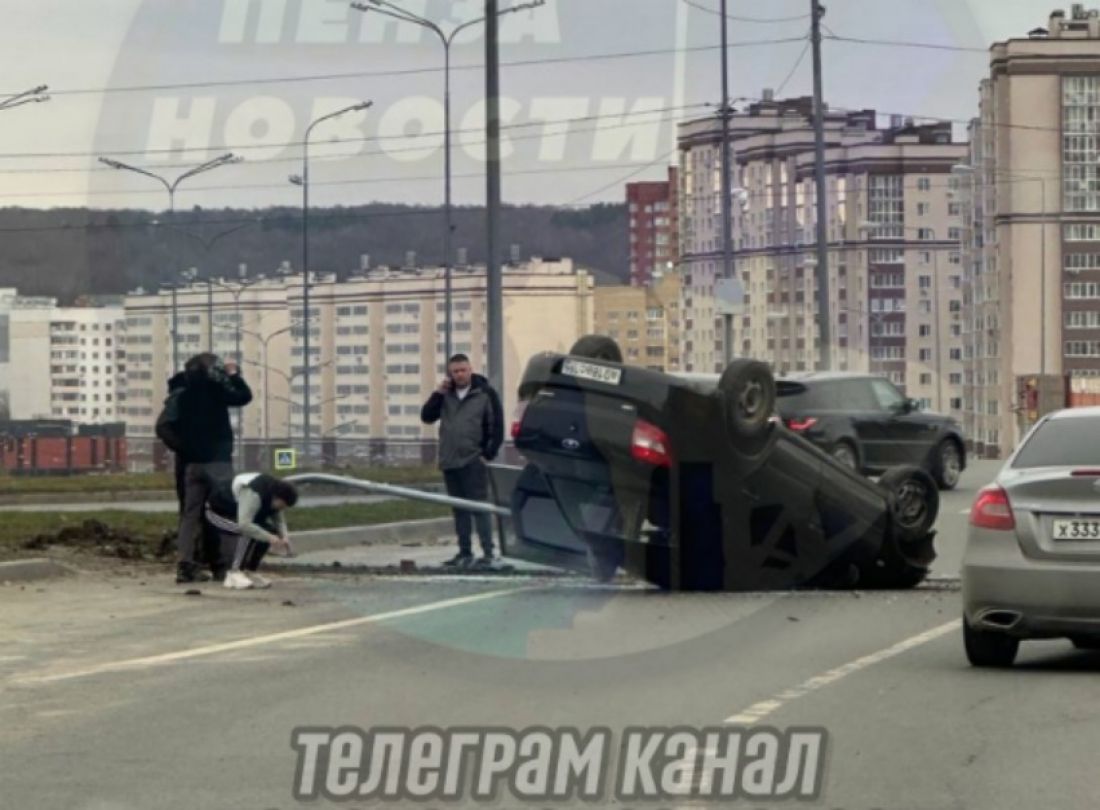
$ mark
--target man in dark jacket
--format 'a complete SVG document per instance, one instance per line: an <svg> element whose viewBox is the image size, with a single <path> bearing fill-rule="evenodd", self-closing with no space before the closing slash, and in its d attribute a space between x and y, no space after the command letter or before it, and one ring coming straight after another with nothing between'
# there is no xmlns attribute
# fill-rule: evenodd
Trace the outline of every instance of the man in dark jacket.
<svg viewBox="0 0 1100 810"><path fill-rule="evenodd" d="M457 353L448 361L448 376L422 407L421 419L426 424L440 422L439 465L443 473L447 491L450 495L470 500L485 501L488 497L488 471L484 463L496 457L503 442L503 415L499 397L484 377L473 373L468 356ZM458 567L493 567L492 523L489 514L456 509L454 513L459 553L446 564ZM475 523L484 556L475 563L472 552L471 523Z"/></svg>
<svg viewBox="0 0 1100 810"><path fill-rule="evenodd" d="M233 478L232 458L234 439L228 408L246 406L252 399L251 390L241 377L235 363L223 364L214 354L201 354L187 363L184 374L184 388L179 398L178 432L181 444L180 454L185 462L183 479L183 506L179 525L177 582L193 582L199 578L196 550L197 543L204 534L203 515L205 504L212 490L218 483Z"/></svg>
<svg viewBox="0 0 1100 810"><path fill-rule="evenodd" d="M222 580L227 570L227 565L222 558L220 533L204 519L202 523L202 551L200 555L196 548L196 557L193 561L200 567L204 563L208 564L215 579ZM181 518L184 512L186 491L186 470L188 462L185 449L181 447L179 451L174 452L174 479L178 505L178 513ZM175 374L168 382L168 393L170 397L177 392L181 394L186 387L187 371L182 371ZM205 575L196 571L184 577L183 581L191 582L206 579ZM189 367L194 368L202 361L200 355L189 361Z"/></svg>

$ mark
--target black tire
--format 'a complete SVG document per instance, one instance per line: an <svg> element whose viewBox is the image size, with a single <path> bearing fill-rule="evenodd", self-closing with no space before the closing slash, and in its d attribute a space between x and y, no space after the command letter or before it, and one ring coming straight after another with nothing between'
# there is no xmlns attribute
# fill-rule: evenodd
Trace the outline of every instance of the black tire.
<svg viewBox="0 0 1100 810"><path fill-rule="evenodd" d="M600 335L585 335L578 339L569 351L570 355L587 359L608 361L621 364L624 359L620 348L612 338Z"/></svg>
<svg viewBox="0 0 1100 810"><path fill-rule="evenodd" d="M890 493L892 510L892 522L894 535L901 545L919 542L927 537L935 523L939 506L939 489L934 479L925 471L918 467L904 466L888 469L877 482Z"/></svg>
<svg viewBox="0 0 1100 810"><path fill-rule="evenodd" d="M613 580L624 561L625 549L622 542L604 541L600 542L589 542L587 554L593 578L602 583L606 583Z"/></svg>
<svg viewBox="0 0 1100 810"><path fill-rule="evenodd" d="M869 590L906 590L914 588L926 579L930 570L928 566L912 559L903 554L894 537L887 537L877 559L859 571L859 578L855 586Z"/></svg>
<svg viewBox="0 0 1100 810"><path fill-rule="evenodd" d="M981 667L1007 668L1013 665L1019 649L1019 639L1003 633L979 630L971 627L964 617L963 626L964 646L968 660L972 666Z"/></svg>
<svg viewBox="0 0 1100 810"><path fill-rule="evenodd" d="M842 440L834 445L830 452L831 457L837 462L851 470L858 473L861 469L858 452L852 443L846 440Z"/></svg>
<svg viewBox="0 0 1100 810"><path fill-rule="evenodd" d="M908 589L918 586L927 576L935 553L932 545L933 527L938 512L939 496L935 482L926 472L916 467L899 467L888 470L879 480L879 485L888 490L891 504L891 516L890 525L877 558L861 571L860 587L871 589ZM918 489L923 495L919 510L913 509L907 498L919 496L906 488Z"/></svg>
<svg viewBox="0 0 1100 810"><path fill-rule="evenodd" d="M731 362L720 377L718 389L723 399L723 410L727 428L732 438L750 441L761 438L769 430L769 421L775 412L776 390L774 378L770 369L765 363L747 359L739 359Z"/></svg>
<svg viewBox="0 0 1100 810"><path fill-rule="evenodd" d="M962 458L962 451L958 443L952 439L945 439L935 448L933 458L932 473L940 490L954 490L958 484L961 472Z"/></svg>

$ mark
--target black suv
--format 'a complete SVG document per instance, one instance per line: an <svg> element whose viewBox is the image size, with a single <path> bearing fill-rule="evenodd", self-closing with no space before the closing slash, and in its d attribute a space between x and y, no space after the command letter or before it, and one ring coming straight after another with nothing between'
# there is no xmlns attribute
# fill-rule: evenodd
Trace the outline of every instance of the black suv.
<svg viewBox="0 0 1100 810"><path fill-rule="evenodd" d="M954 489L966 464L965 445L959 424L948 416L921 411L918 401L906 398L888 379L866 374L817 372L777 380L777 411L786 426L816 444L843 464L866 474L878 474L892 466L910 464L921 466L932 474L941 489Z"/></svg>

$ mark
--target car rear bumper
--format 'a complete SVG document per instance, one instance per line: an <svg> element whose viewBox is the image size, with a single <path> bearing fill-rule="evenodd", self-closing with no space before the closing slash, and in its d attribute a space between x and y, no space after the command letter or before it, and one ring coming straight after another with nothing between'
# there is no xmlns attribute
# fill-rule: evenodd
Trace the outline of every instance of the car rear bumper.
<svg viewBox="0 0 1100 810"><path fill-rule="evenodd" d="M965 617L971 625L980 629L999 631L1021 637L1055 637L1071 635L1100 635L1100 562L1091 563L1038 560L1025 557L1012 533L971 528L961 573Z"/></svg>

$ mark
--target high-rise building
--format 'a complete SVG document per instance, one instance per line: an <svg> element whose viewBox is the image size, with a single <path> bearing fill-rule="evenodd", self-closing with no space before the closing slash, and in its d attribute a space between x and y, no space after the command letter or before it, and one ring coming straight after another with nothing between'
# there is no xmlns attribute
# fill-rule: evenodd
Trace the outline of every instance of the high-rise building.
<svg viewBox="0 0 1100 810"><path fill-rule="evenodd" d="M882 127L874 110L828 111L825 122L829 305L832 369L870 371L889 378L926 406L944 412L961 412L962 362L960 204L951 197L953 165L966 158L966 145L954 141L949 123L918 125L895 116ZM732 209L735 273L744 291L744 311L734 318L733 356L749 356L771 363L778 374L815 370L818 357L816 246L816 199L811 98L768 99L733 115L731 123L734 160ZM686 371L720 372L724 355L722 318L714 301L716 281L723 276L720 121L709 118L681 124L681 270L683 275L682 356Z"/></svg>
<svg viewBox="0 0 1100 810"><path fill-rule="evenodd" d="M55 299L19 297L13 290L0 291L0 375L5 403L0 409L4 416L13 420L58 419L89 425L121 421L121 400L125 367L121 356L120 337L125 328L122 306L92 306L58 307Z"/></svg>
<svg viewBox="0 0 1100 810"><path fill-rule="evenodd" d="M626 189L629 223L630 280L633 286L644 286L658 275L665 274L673 268L679 256L679 221L678 204L679 192L678 173L676 167L668 167L668 180L630 183Z"/></svg>
<svg viewBox="0 0 1100 810"><path fill-rule="evenodd" d="M621 285L596 287L595 292L595 332L615 339L623 353L625 362L659 371L671 372L680 371L679 309L680 305L680 276L675 272L655 276L647 286L641 287Z"/></svg>
<svg viewBox="0 0 1100 810"><path fill-rule="evenodd" d="M340 281L333 275L314 274L310 299L310 397L312 449L318 453L329 438L387 443L390 448L406 446L414 457L436 437L436 428L420 424L421 406L444 376L443 274L441 268L395 269L380 267ZM241 287L233 281L209 290L203 282L175 291L181 362L207 348L209 322L214 324L214 353L239 360L255 401L240 412L238 431L247 445L291 442L300 449L304 432L305 317L301 275L283 275ZM505 390L500 392L507 416L515 409L517 385L528 358L541 351L563 351L593 327L593 279L587 271L573 267L572 260L533 260L508 266L504 272ZM141 467L155 461L154 425L172 368L171 335L172 293L163 289L156 294L133 293L126 300L128 381L127 404L131 458ZM468 354L476 371L484 371L487 358L486 272L482 265L454 272L453 351Z"/></svg>
<svg viewBox="0 0 1100 810"><path fill-rule="evenodd" d="M1064 405L1065 377L1100 376L1100 124L1100 12L1075 5L1068 16L1060 10L1050 14L1048 26L991 46L989 77L981 82L979 116L972 122L969 164L956 169L963 182L959 193L968 210L964 244L967 339L966 344L964 425L978 455L999 459L1012 451L1023 433L1043 412ZM1032 380L1045 395L1030 402L1024 392Z"/></svg>

